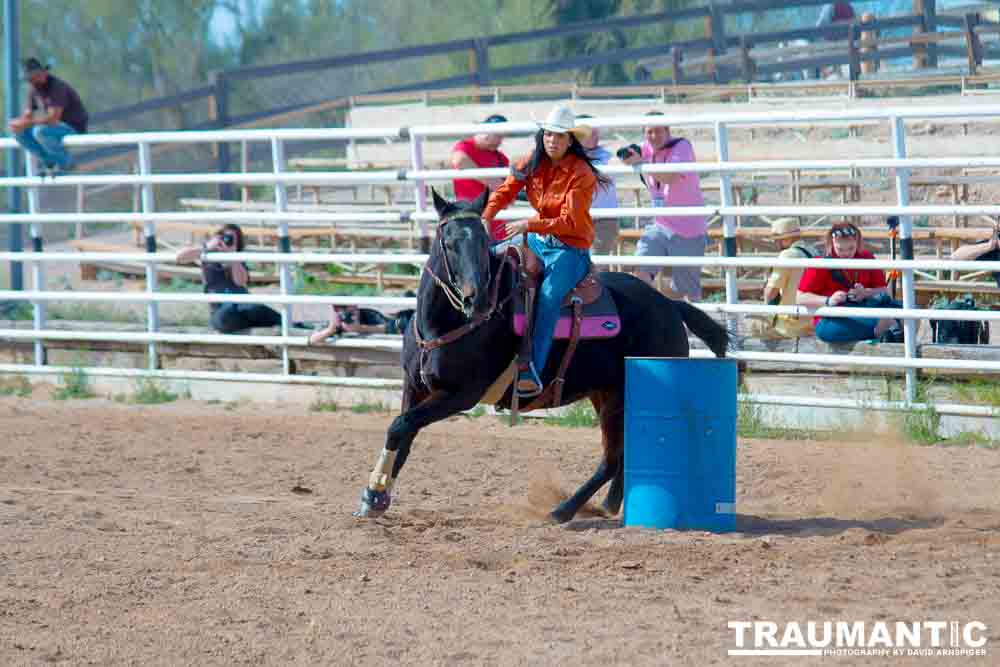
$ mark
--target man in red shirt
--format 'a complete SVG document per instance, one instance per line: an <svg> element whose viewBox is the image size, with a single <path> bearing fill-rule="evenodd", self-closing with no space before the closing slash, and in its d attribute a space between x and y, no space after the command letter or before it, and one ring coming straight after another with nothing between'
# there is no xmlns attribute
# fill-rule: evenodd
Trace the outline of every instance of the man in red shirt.
<svg viewBox="0 0 1000 667"><path fill-rule="evenodd" d="M465 169L509 167L508 157L499 149L504 137L498 134L481 133L455 143L450 158L452 169ZM456 200L474 201L488 186L492 191L505 181L503 177L480 179L454 179L453 183ZM483 124L508 122L506 117L495 113L484 120Z"/></svg>

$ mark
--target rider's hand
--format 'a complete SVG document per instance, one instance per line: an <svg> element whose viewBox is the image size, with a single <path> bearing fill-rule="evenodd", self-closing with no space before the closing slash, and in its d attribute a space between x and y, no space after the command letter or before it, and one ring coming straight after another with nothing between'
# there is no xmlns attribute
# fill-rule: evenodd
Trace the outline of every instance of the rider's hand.
<svg viewBox="0 0 1000 667"><path fill-rule="evenodd" d="M519 220L517 221L509 221L504 224L504 235L505 240L526 232L528 231L528 220Z"/></svg>

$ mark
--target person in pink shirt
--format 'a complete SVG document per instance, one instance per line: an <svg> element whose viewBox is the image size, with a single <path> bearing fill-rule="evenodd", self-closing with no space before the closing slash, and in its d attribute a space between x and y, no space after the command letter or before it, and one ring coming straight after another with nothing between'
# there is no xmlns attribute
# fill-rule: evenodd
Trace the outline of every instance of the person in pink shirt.
<svg viewBox="0 0 1000 667"><path fill-rule="evenodd" d="M504 135L488 133L480 133L460 141L453 146L450 162L453 169L470 169L500 167L509 167L509 158L499 149ZM456 200L474 201L488 186L492 191L505 181L503 177L487 179L454 179L453 184ZM508 122L504 115L494 114L484 119L483 124Z"/></svg>
<svg viewBox="0 0 1000 667"><path fill-rule="evenodd" d="M704 256L707 242L706 233L707 221L704 215L690 216L659 216L646 226L637 248L637 256ZM644 128L644 141L639 154L632 149L621 159L627 164L696 162L693 148L689 140L671 136L669 127L662 125L651 125ZM696 171L644 175L643 179L655 207L686 206L701 206L705 203ZM702 295L700 267L674 266L671 270L671 296L692 301L700 300ZM650 284L662 267L643 266L638 268L636 275ZM646 116L664 115L654 111Z"/></svg>

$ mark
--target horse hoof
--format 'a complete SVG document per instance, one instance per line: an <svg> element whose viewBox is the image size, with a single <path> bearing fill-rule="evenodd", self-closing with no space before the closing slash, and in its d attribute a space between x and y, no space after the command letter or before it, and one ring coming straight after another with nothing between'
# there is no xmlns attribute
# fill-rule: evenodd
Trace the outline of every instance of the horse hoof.
<svg viewBox="0 0 1000 667"><path fill-rule="evenodd" d="M366 487L362 492L361 497L360 507L354 514L355 517L362 518L376 518L381 516L387 511L391 504L391 495L386 491L376 491Z"/></svg>

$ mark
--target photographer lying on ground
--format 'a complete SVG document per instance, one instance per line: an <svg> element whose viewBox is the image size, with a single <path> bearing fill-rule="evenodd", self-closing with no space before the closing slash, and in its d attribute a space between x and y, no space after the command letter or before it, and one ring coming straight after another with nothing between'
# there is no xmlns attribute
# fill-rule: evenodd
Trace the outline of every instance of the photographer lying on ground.
<svg viewBox="0 0 1000 667"><path fill-rule="evenodd" d="M188 264L200 261L205 293L248 294L249 270L244 262L211 262L205 260L204 252L242 252L245 246L242 231L238 225L228 224L220 228L204 245L186 247L178 252L175 261L179 264ZM234 303L211 303L210 325L217 331L228 334L256 327L268 327L281 325L281 314L264 304Z"/></svg>
<svg viewBox="0 0 1000 667"><path fill-rule="evenodd" d="M1000 261L1000 218L993 225L989 238L969 245L959 247L951 256L951 260L972 261L976 260L987 261ZM1000 288L1000 272L993 272L992 276Z"/></svg>
<svg viewBox="0 0 1000 667"><path fill-rule="evenodd" d="M376 310L352 305L354 306L332 306L330 323L324 329L317 331L310 335L309 340L310 345L318 345L330 337L337 336L347 333L362 335L369 334L403 334L414 313L414 309L404 309L398 312L395 316L389 317ZM414 296L413 292L408 292L404 296Z"/></svg>
<svg viewBox="0 0 1000 667"><path fill-rule="evenodd" d="M901 304L890 297L884 272L879 269L831 269L810 267L805 270L798 285L797 303L814 309L824 306L894 308L902 308ZM902 342L902 326L898 320L860 317L815 317L815 336L826 343L851 343L863 340L879 339L885 342ZM826 236L826 257L861 259L874 259L874 255L864 247L861 231L852 223L840 222L834 224Z"/></svg>

